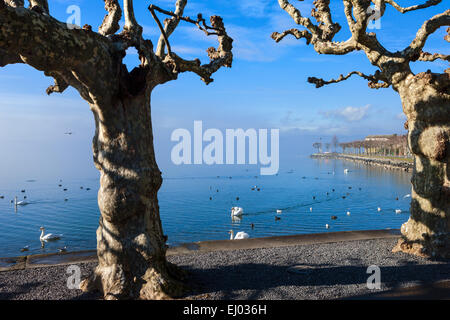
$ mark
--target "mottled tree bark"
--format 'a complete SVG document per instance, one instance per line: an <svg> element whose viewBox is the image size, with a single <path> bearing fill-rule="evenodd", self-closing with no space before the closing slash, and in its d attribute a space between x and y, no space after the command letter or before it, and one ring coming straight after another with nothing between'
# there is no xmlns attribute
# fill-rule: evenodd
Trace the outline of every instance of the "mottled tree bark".
<svg viewBox="0 0 450 320"><path fill-rule="evenodd" d="M223 66L232 67L232 40L227 34L221 18L217 16L211 16L211 26L199 15L197 20L181 16L187 1L177 0L175 13L168 12L171 17L170 30L160 28L166 44L170 48L168 38L180 20L194 23L202 30L209 30L208 35L217 35L219 47L207 49L211 62L201 65L200 60L185 60L172 52L165 53L164 48L158 48L158 54L154 54L152 42L142 38L142 29L134 17L132 0L123 0L125 25L121 33L117 33L122 10L118 0L105 0L105 8L108 12L97 34L89 25L80 30L71 28L49 16L47 0L31 1L31 8L23 8L23 1L14 0L0 0L0 67L14 63L25 63L54 78L55 84L46 89L48 94L61 93L70 86L74 87L89 104L94 115L96 131L93 143L94 162L101 175L98 203L101 214L97 236L97 252L99 263L92 275L81 283L81 290L100 290L106 299L163 299L180 295L183 289L182 272L166 260L166 237L163 233L158 207L157 194L163 180L155 159L150 107L151 93L156 86L176 79L181 72L195 72L207 84L213 81L211 75ZM141 64L129 72L122 62L129 47L136 47ZM154 10L165 13L163 9L150 6L151 13L161 26Z"/></svg>
<svg viewBox="0 0 450 320"><path fill-rule="evenodd" d="M392 87L400 95L409 130L408 138L411 151L415 158L415 167L412 178L411 218L401 228L403 237L393 251L403 251L429 257L450 257L450 169L449 165L450 111L450 68L440 75L429 72L414 74L409 65L417 60L431 62L437 60L450 61L450 55L436 53L432 54L423 50L428 37L441 27L450 26L450 10L445 5L445 11L425 21L408 47L401 51L390 52L378 41L376 33L366 31L372 15L377 11L380 18L386 13L388 6L402 13L424 9L441 4L443 0L429 0L421 4L403 7L393 0L343 0L344 11L351 34L348 40L338 42L332 40L341 28L338 23L333 23L330 7L330 0L313 0L314 8L311 13L317 24L305 17L287 0L278 0L280 7L288 13L304 30L290 29L281 33L275 32L271 36L277 43L290 34L298 39L305 39L307 44L312 45L315 51L322 54L342 55L355 51L363 51L372 65L377 68L373 75L367 75L357 71L353 71L336 79L327 80L311 77L307 80L319 87L347 80L353 75L357 75L369 81L369 87L375 89ZM444 39L450 43L450 28L447 28L447 34Z"/></svg>
<svg viewBox="0 0 450 320"><path fill-rule="evenodd" d="M410 147L415 159L415 165L411 180L412 184L412 199L410 211L411 215L407 223L402 226L401 230L404 237L398 243L394 251L404 251L423 256L440 257L450 258L450 155L449 148L450 126L450 68L446 74L433 74L429 72L421 73L415 76L409 76L399 85L398 89L402 102L404 111L408 118L409 140Z"/></svg>
<svg viewBox="0 0 450 320"><path fill-rule="evenodd" d="M83 290L101 289L107 298L133 298L158 299L180 295L183 286L175 279L165 258L165 241L160 220L157 194L162 182L161 174L156 163L153 145L153 138L149 103L150 99L150 89L146 92L128 98L116 98L106 102L110 105L106 109L102 104L90 105L96 120L96 133L93 144L95 164L101 174L98 202L101 213L100 223L97 232L97 246L99 263L92 277L82 284ZM114 112L102 112L109 109Z"/></svg>

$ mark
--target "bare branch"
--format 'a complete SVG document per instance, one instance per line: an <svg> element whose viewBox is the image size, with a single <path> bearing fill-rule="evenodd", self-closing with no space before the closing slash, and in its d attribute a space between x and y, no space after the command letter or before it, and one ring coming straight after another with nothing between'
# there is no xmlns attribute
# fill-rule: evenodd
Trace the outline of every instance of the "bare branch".
<svg viewBox="0 0 450 320"><path fill-rule="evenodd" d="M414 61L418 59L424 47L429 36L441 27L446 26L450 26L450 8L444 12L433 17L425 22L422 26L417 33L415 38L408 47L401 52L401 55L410 61Z"/></svg>
<svg viewBox="0 0 450 320"><path fill-rule="evenodd" d="M124 29L129 30L133 30L137 28L141 28L137 21L136 21L134 13L133 0L124 0L124 6L125 24Z"/></svg>
<svg viewBox="0 0 450 320"><path fill-rule="evenodd" d="M357 75L369 81L368 86L373 89L387 88L391 85L384 79L379 71L376 71L374 75L366 75L358 71L353 71L345 76L341 74L338 79L332 79L328 81L322 80L324 79L312 77L308 78L308 82L316 85L316 89L322 87L325 85L336 83L344 81L348 79L353 75Z"/></svg>
<svg viewBox="0 0 450 320"><path fill-rule="evenodd" d="M321 31L320 38L323 40L332 40L336 33L340 32L341 26L337 23L333 23L329 6L330 4L330 0L316 0L313 2L314 6L311 12L311 16L314 17L319 24L318 27Z"/></svg>
<svg viewBox="0 0 450 320"><path fill-rule="evenodd" d="M345 16L346 16L348 24L351 30L352 29L353 29L356 22L353 17L352 13L353 5L351 1L349 0L343 0Z"/></svg>
<svg viewBox="0 0 450 320"><path fill-rule="evenodd" d="M305 38L307 44L313 44L315 51L321 54L338 55L344 55L354 51L358 49L355 41L351 38L346 41L339 42L327 41L323 41L316 38L307 31L305 30L301 31L297 29L290 29L280 33L276 32L272 33L271 37L277 42L280 42L285 36L289 35L293 35L298 39Z"/></svg>
<svg viewBox="0 0 450 320"><path fill-rule="evenodd" d="M45 75L50 76L52 76L54 79L55 84L48 87L46 91L47 95L51 95L51 94L56 92L59 93L63 93L69 86L69 85L58 73L50 72L46 72Z"/></svg>
<svg viewBox="0 0 450 320"><path fill-rule="evenodd" d="M203 18L202 14L198 14L197 19L198 20L193 20L192 18L179 15L173 12L165 10L159 7L154 5L150 5L148 10L152 9L158 11L162 13L176 18L180 20L194 24L208 36L213 35L221 35L218 33L224 30L222 30L213 26L209 26L206 24L206 20ZM209 30L213 30L215 32L209 32Z"/></svg>
<svg viewBox="0 0 450 320"><path fill-rule="evenodd" d="M421 53L418 60L422 61L431 62L439 59L443 60L448 61L450 62L450 55L439 54L437 53L432 54L427 52L421 52Z"/></svg>
<svg viewBox="0 0 450 320"><path fill-rule="evenodd" d="M280 7L290 15L295 22L295 23L304 27L311 33L313 37L322 40L326 40L331 41L337 32L338 33L342 27L337 23L333 23L331 16L331 13L329 8L330 0L314 0L314 7L311 12L311 16L315 18L318 23L318 25L313 24L311 20L302 16L300 11L296 8L287 0L278 0Z"/></svg>
<svg viewBox="0 0 450 320"><path fill-rule="evenodd" d="M344 55L357 49L355 41L352 39L342 42L333 42L332 39L341 29L340 25L332 22L329 6L330 0L315 0L314 3L315 8L312 10L311 15L319 22L318 26L312 23L310 19L302 16L300 11L286 0L278 0L279 6L293 18L294 22L306 28L308 31L302 31L295 29L287 30L281 33L275 32L272 34L272 38L277 42L281 41L286 35L292 35L299 39L304 38L307 40L307 44L312 44L317 52L323 54L333 54Z"/></svg>
<svg viewBox="0 0 450 320"><path fill-rule="evenodd" d="M74 87L79 93L81 97L89 103L93 103L92 96L90 95L89 88L79 81L76 78L70 71L61 71L57 72L53 71L45 72L44 73L46 76L53 77L55 84L48 87L46 91L47 94L50 95L54 93L62 93L70 86Z"/></svg>
<svg viewBox="0 0 450 320"><path fill-rule="evenodd" d="M320 54L343 55L356 51L363 50L372 64L381 68L375 75L367 76L359 72L353 72L344 77L343 75L337 80L326 81L322 79L310 78L310 82L315 83L317 87L332 83L343 81L356 74L368 80L370 88L384 88L390 85L389 78L393 75L382 73L386 71L383 66L393 63L401 63L405 60L398 54L391 53L380 44L376 37L376 33L367 33L367 29L371 14L370 9L371 2L375 4L382 14L385 9L384 0L343 0L345 14L351 33L351 37L345 41L337 42L333 41L334 36L338 33L341 28L339 24L333 22L331 17L329 0L314 0L314 8L311 12L311 16L315 18L319 25L314 25L309 19L302 17L300 11L293 6L286 0L278 0L280 7L288 13L294 20L298 24L304 26L307 30L290 29L281 33L274 32L271 37L278 42L288 35L292 35L298 39L305 38L308 44L312 44L316 52Z"/></svg>
<svg viewBox="0 0 450 320"><path fill-rule="evenodd" d="M362 37L366 36L366 32L369 21L370 14L369 14L368 10L370 6L370 2L365 0L351 0L352 4L353 13L355 17L355 21L350 27L353 36L359 41L360 41Z"/></svg>
<svg viewBox="0 0 450 320"><path fill-rule="evenodd" d="M113 80L117 76L114 72L113 63L110 52L114 51L112 42L97 33L78 29L69 29L66 24L58 21L47 15L37 14L30 10L17 9L9 6L2 6L3 1L0 1L0 50L3 57L10 57L4 60L9 63L25 63L40 71L56 73L69 72L72 76L70 84L76 88L82 84L90 87L93 94L103 92L107 90L117 90L112 86L117 85Z"/></svg>
<svg viewBox="0 0 450 320"><path fill-rule="evenodd" d="M10 6L16 8L20 7L24 7L24 0L4 0L5 3ZM2 1L0 1L0 2L4 2Z"/></svg>
<svg viewBox="0 0 450 320"><path fill-rule="evenodd" d="M223 66L227 67L231 67L233 58L232 51L232 44L233 40L227 33L221 17L217 16L211 16L210 20L211 26L208 25L202 15L198 13L197 20L192 19L189 17L182 16L176 13L165 10L150 4L149 9L158 24L162 34L164 41L168 46L169 54L163 59L163 63L172 70L171 72L175 75L179 73L190 71L195 73L200 76L203 81L208 84L214 80L210 77ZM201 65L200 59L190 60L186 60L180 57L171 51L167 35L159 22L154 11L168 15L179 21L184 21L194 24L208 36L217 34L219 45L217 49L212 47L207 50L208 55L211 60L209 64ZM184 1L178 2L184 7ZM178 12L182 12L181 8ZM164 52L159 53L163 55Z"/></svg>
<svg viewBox="0 0 450 320"><path fill-rule="evenodd" d="M311 33L310 33L306 30L302 30L301 32L300 30L293 28L295 29L290 29L285 31L281 33L276 32L272 33L271 37L278 43L279 42L286 36L289 35L293 35L296 39L300 39L302 38L306 39L306 44L310 44L312 37Z"/></svg>
<svg viewBox="0 0 450 320"><path fill-rule="evenodd" d="M104 0L105 4L105 10L109 13L105 17L99 29L99 33L105 36L111 35L116 33L120 29L119 22L122 16L122 11L120 6L117 0Z"/></svg>
<svg viewBox="0 0 450 320"><path fill-rule="evenodd" d="M35 11L40 12L47 14L49 14L49 10L48 1L46 0L29 0L29 8Z"/></svg>
<svg viewBox="0 0 450 320"><path fill-rule="evenodd" d="M350 30L352 34L352 38L355 42L356 50L363 50L371 63L379 67L384 72L383 66L387 64L396 63L404 63L404 60L400 56L389 51L378 41L376 33L367 33L367 29L372 15L370 8L370 1L364 0L344 0L345 9L345 13L349 22ZM375 3L379 9L383 12L383 0L375 0ZM352 12L354 16L354 20L352 16Z"/></svg>
<svg viewBox="0 0 450 320"><path fill-rule="evenodd" d="M387 3L394 7L396 10L402 13L406 13L412 11L427 8L439 4L443 1L441 0L427 0L424 4L411 6L406 8L399 5L393 0L385 0L385 3Z"/></svg>
<svg viewBox="0 0 450 320"><path fill-rule="evenodd" d="M161 31L161 35L158 43L156 51L156 55L162 58L164 56L165 46L170 36L174 31L178 25L180 20L177 16L182 16L184 12L184 9L187 3L187 0L177 0L176 4L176 8L174 14L176 15L171 18L164 21L165 26L164 28L164 32Z"/></svg>
<svg viewBox="0 0 450 320"><path fill-rule="evenodd" d="M113 41L116 48L120 55L125 55L125 52L128 48L133 47L137 49L141 62L141 67L148 67L155 58L153 50L153 43L149 40L145 40L142 35L143 33L143 28L137 21L135 17L133 4L133 0L123 0L124 5L123 7L125 20L125 24L123 30L120 34L115 34L110 37ZM115 6L109 15L114 14L115 18L117 22L114 22L114 33L118 26L118 20L121 14L120 7L115 0L114 3L110 3ZM152 73L148 73L149 76Z"/></svg>
<svg viewBox="0 0 450 320"><path fill-rule="evenodd" d="M155 13L153 8L150 5L149 9L151 13L152 16L156 22L159 28L161 33L161 37L163 38L164 43L167 47L168 55L171 55L172 53L170 44L168 40L168 36L165 29L162 25L159 19ZM164 53L164 50L161 44L158 49L159 49L160 53L161 54L157 55L161 57ZM161 51L162 49L162 53Z"/></svg>
<svg viewBox="0 0 450 320"><path fill-rule="evenodd" d="M299 10L292 5L289 1L285 0L278 0L279 5L282 9L288 13L295 22L297 24L302 26L306 28L310 31L310 33L317 36L319 33L319 29L313 24L309 18L306 18L302 16L300 10Z"/></svg>

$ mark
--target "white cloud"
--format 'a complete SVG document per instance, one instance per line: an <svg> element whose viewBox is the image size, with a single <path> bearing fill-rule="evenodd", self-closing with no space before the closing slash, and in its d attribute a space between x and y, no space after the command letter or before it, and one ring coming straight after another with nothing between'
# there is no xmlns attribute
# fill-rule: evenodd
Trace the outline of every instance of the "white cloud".
<svg viewBox="0 0 450 320"><path fill-rule="evenodd" d="M343 108L332 110L321 112L320 113L326 118L333 118L343 120L349 122L361 121L363 119L367 116L370 108L370 104L362 107L356 107L348 106Z"/></svg>

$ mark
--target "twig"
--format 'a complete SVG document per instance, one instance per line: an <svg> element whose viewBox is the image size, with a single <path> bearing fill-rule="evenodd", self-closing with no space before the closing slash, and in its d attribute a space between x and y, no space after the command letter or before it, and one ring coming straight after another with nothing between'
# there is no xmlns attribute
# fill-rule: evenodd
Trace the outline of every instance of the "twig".
<svg viewBox="0 0 450 320"><path fill-rule="evenodd" d="M164 39L164 41L167 47L168 55L171 56L172 54L171 47L168 38L160 21L156 14L155 14L153 5L149 5L149 10L152 16L156 22Z"/></svg>

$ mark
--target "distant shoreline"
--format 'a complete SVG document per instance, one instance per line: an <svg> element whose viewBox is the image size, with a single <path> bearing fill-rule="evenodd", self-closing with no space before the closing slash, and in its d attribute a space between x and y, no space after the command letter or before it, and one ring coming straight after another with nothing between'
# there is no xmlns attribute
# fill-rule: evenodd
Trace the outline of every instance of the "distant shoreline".
<svg viewBox="0 0 450 320"><path fill-rule="evenodd" d="M340 159L350 161L359 162L363 163L367 165L378 166L389 170L394 169L398 170L402 170L406 172L411 172L414 167L414 163L412 159L407 159L401 158L397 159L388 157L367 156L359 155L353 155L334 153L315 153L310 156L311 158L322 159L320 158L335 159Z"/></svg>

